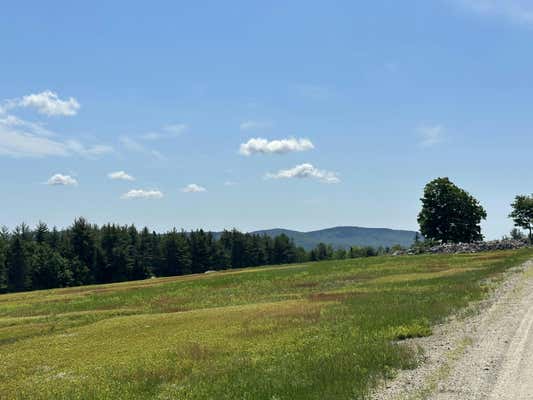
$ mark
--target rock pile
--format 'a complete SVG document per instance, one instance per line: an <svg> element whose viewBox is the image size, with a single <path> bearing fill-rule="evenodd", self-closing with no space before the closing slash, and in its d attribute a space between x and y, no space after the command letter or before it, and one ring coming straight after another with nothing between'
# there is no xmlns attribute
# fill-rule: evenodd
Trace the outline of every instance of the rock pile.
<svg viewBox="0 0 533 400"><path fill-rule="evenodd" d="M509 250L522 248L528 246L527 241L508 239L504 239L500 240L490 241L484 242L482 241L470 243L447 243L434 246L427 248L413 248L394 252L393 255L408 255L425 253L438 254L449 254L472 253L500 250Z"/></svg>

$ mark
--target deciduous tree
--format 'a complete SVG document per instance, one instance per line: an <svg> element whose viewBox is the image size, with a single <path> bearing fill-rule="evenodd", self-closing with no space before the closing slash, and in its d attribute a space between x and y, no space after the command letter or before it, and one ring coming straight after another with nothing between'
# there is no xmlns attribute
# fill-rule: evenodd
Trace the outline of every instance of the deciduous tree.
<svg viewBox="0 0 533 400"><path fill-rule="evenodd" d="M509 217L513 219L515 226L519 227L528 231L528 235L530 243L532 242L533 238L532 234L533 226L533 195L529 196L525 195L519 195L515 197L515 201L511 205L513 209L509 216Z"/></svg>
<svg viewBox="0 0 533 400"><path fill-rule="evenodd" d="M487 215L484 209L474 197L464 190L458 187L447 178L437 178L426 185L422 200L422 209L418 216L418 222L421 228L421 232L426 238L440 241L445 243L450 242L470 242L484 239L482 237L480 223L485 219Z"/></svg>

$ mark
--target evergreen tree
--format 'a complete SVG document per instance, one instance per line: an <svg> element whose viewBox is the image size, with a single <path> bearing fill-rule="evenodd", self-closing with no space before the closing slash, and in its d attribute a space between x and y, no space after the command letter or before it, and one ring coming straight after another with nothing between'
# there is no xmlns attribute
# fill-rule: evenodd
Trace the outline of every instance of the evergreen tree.
<svg viewBox="0 0 533 400"><path fill-rule="evenodd" d="M61 236L59 232L55 226L54 227L48 236L48 243L52 249L57 250L59 251L60 249Z"/></svg>
<svg viewBox="0 0 533 400"><path fill-rule="evenodd" d="M334 251L331 245L327 245L324 243L319 243L311 252L311 260L314 261L319 261L332 259L334 254Z"/></svg>
<svg viewBox="0 0 533 400"><path fill-rule="evenodd" d="M240 268L270 264L281 264L343 257L338 250L334 255L331 246L320 245L309 254L301 247L297 248L288 236L282 235L272 238L265 235L245 234L236 230L224 231L217 240L212 233L199 230L187 233L174 230L161 234L144 229L140 232L133 226L123 226L108 224L101 226L91 225L83 218L77 218L68 230L59 230L55 227L50 231L45 223L40 222L32 232L26 224L19 225L11 235L7 229L0 231L0 292L50 288L122 281L147 278L153 275L162 276L179 275L232 268ZM350 257L355 252L351 248ZM358 249L362 254L365 249Z"/></svg>
<svg viewBox="0 0 533 400"><path fill-rule="evenodd" d="M163 261L161 237L156 232L152 232L150 243L151 252L151 268L152 272L156 275L163 275L162 271L163 269L164 261Z"/></svg>
<svg viewBox="0 0 533 400"><path fill-rule="evenodd" d="M138 253L138 276L143 276L143 278L137 278L139 279L143 279L152 275L154 270L153 261L152 247L151 242L152 241L150 233L147 227L144 227L139 236Z"/></svg>
<svg viewBox="0 0 533 400"><path fill-rule="evenodd" d="M290 238L286 234L282 234L274 238L273 255L273 264L284 264L294 262L296 258L295 248L294 244Z"/></svg>
<svg viewBox="0 0 533 400"><path fill-rule="evenodd" d="M0 293L4 293L8 291L7 280L8 273L7 268L7 257L9 241L9 234L7 228L2 228L0 231Z"/></svg>
<svg viewBox="0 0 533 400"><path fill-rule="evenodd" d="M39 222L36 228L35 233L35 239L36 243L40 245L44 243L48 240L49 233L48 226L43 222Z"/></svg>
<svg viewBox="0 0 533 400"><path fill-rule="evenodd" d="M188 239L190 250L191 265L192 273L202 273L208 270L211 263L208 245L207 236L203 230L196 231L190 232Z"/></svg>
<svg viewBox="0 0 533 400"><path fill-rule="evenodd" d="M179 234L175 229L166 234L163 243L163 275L167 276L180 275L191 273L191 264L190 251L186 236L183 232Z"/></svg>
<svg viewBox="0 0 533 400"><path fill-rule="evenodd" d="M9 291L20 291L32 289L31 282L30 260L28 256L26 243L27 235L27 228L24 224L19 227L16 227L12 238L8 253L7 263L8 273L8 287Z"/></svg>
<svg viewBox="0 0 533 400"><path fill-rule="evenodd" d="M56 251L51 248L47 243L38 246L31 257L32 271L32 289L45 289L69 286L72 282L72 275L67 261Z"/></svg>
<svg viewBox="0 0 533 400"><path fill-rule="evenodd" d="M98 275L95 262L96 258L96 254L95 241L93 233L93 229L89 223L83 218L77 218L70 230L70 239L71 251L74 259L77 259L76 270L79 272L75 274L77 280L81 279L85 280L79 283L81 284L88 284L94 282L94 277Z"/></svg>

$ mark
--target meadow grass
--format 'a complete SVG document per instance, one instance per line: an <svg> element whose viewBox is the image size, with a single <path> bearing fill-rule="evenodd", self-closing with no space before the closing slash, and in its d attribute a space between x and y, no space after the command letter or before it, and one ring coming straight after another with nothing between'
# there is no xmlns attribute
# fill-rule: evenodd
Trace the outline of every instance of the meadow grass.
<svg viewBox="0 0 533 400"><path fill-rule="evenodd" d="M225 399L230 400L363 399L380 380L392 378L396 370L415 367L418 358L413 349L403 345L401 339L430 335L432 326L487 294L488 280L498 280L504 271L533 257L533 249L462 255L441 255L402 257L380 257L228 271L205 275L155 279L125 283L0 295L0 399Z"/></svg>

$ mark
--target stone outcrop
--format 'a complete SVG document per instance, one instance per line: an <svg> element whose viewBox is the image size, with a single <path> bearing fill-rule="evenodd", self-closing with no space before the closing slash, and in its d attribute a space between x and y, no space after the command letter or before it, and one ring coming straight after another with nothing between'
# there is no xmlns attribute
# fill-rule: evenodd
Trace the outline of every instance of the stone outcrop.
<svg viewBox="0 0 533 400"><path fill-rule="evenodd" d="M392 255L410 255L426 253L435 254L449 254L472 253L500 250L509 250L523 248L529 245L527 241L508 239L501 239L503 240L487 241L482 241L470 243L447 243L425 248L421 246L405 250L396 251Z"/></svg>

